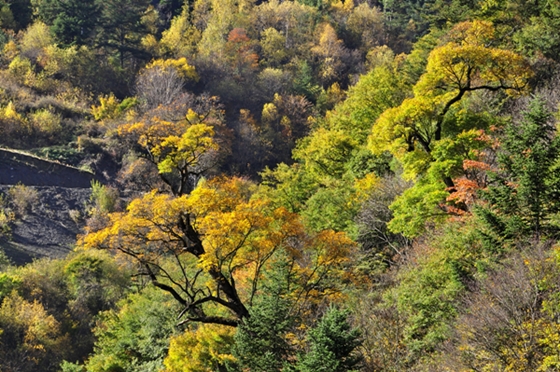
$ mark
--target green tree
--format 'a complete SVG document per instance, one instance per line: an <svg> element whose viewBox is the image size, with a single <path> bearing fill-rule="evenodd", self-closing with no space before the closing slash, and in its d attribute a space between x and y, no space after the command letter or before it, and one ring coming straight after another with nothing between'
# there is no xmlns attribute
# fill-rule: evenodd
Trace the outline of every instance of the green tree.
<svg viewBox="0 0 560 372"><path fill-rule="evenodd" d="M15 28L15 23L13 14L8 3L5 2L5 0L0 0L0 28L6 29Z"/></svg>
<svg viewBox="0 0 560 372"><path fill-rule="evenodd" d="M56 10L58 15L53 21L51 28L58 41L65 45L81 45L86 44L88 40L92 37L93 31L97 23L97 19L100 13L99 5L96 0L72 0L68 1L60 2Z"/></svg>
<svg viewBox="0 0 560 372"><path fill-rule="evenodd" d="M520 123L511 123L506 127L505 136L502 142L502 150L498 157L500 168L493 176L493 181L482 197L489 202L489 208L479 208L478 212L490 230L489 239L494 233L503 238L521 237L526 234L538 237L557 231L558 227L550 223L551 216L560 211L560 177L558 171L560 164L560 139L553 124L553 118L544 101L537 96L532 99Z"/></svg>
<svg viewBox="0 0 560 372"><path fill-rule="evenodd" d="M351 327L347 319L348 313L332 306L321 319L315 327L309 331L307 336L309 343L309 352L301 357L297 364L297 370L304 372L342 372L357 371L361 362L361 358L355 354L355 349L362 344L360 331Z"/></svg>
<svg viewBox="0 0 560 372"><path fill-rule="evenodd" d="M95 0L84 0L86 1L72 0L65 1L57 0L44 0L36 2L36 8L37 16L50 27L58 42L64 45L84 45L92 38L94 29L97 25L100 9L99 3Z"/></svg>
<svg viewBox="0 0 560 372"><path fill-rule="evenodd" d="M140 44L142 37L148 33L148 29L141 21L143 15L149 4L147 0L136 1L132 0L107 0L103 2L99 24L100 28L97 38L97 45L117 53L120 68L124 68L126 60L132 57L143 59L148 59L149 55L143 50Z"/></svg>
<svg viewBox="0 0 560 372"><path fill-rule="evenodd" d="M408 153L414 153L418 148L422 151L416 153L429 162L434 145L446 136L455 135L458 129L447 115L467 95L477 91L504 91L510 94L517 94L526 88L528 79L532 74L527 62L524 58L509 50L487 46L494 38L494 27L488 22L480 21L458 23L448 34L451 41L435 49L430 53L426 70L414 87L414 97L404 100L400 106L386 110L379 118L373 128L369 143L372 152L388 150L403 162L404 169L418 161L418 157L404 155ZM448 187L453 187L453 181L448 177L442 179Z"/></svg>
<svg viewBox="0 0 560 372"><path fill-rule="evenodd" d="M32 20L33 11L32 6L32 0L7 0L6 2L9 6L10 11L13 15L13 18L15 22L15 30L18 31L23 30L28 27Z"/></svg>
<svg viewBox="0 0 560 372"><path fill-rule="evenodd" d="M290 313L291 304L279 293L272 292L261 298L250 310L250 316L243 321L238 328L234 338L235 342L233 353L241 370L245 370L265 372L281 371L291 353L291 349L285 337L293 324L294 320Z"/></svg>
<svg viewBox="0 0 560 372"><path fill-rule="evenodd" d="M118 309L102 313L97 326L94 331L97 339L94 353L85 365L88 372L115 371L145 372L158 371L163 368L163 361L169 348L169 338L174 332L178 305L168 293L161 291L154 287L150 286L139 293L135 293L119 303Z"/></svg>

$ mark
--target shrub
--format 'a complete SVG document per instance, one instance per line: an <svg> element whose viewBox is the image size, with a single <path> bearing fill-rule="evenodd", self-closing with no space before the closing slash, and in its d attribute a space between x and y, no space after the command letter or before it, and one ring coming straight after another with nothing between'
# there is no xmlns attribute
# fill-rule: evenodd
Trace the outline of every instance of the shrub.
<svg viewBox="0 0 560 372"><path fill-rule="evenodd" d="M28 212L32 210L33 206L37 204L39 200L39 196L37 191L30 187L26 186L22 184L18 184L18 185L11 187L8 192L12 204L17 214L21 216L25 216Z"/></svg>
<svg viewBox="0 0 560 372"><path fill-rule="evenodd" d="M99 212L104 213L109 213L114 211L116 207L118 199L118 192L116 189L108 187L103 185L99 182L95 180L91 182L92 192L90 199L93 204L93 208Z"/></svg>
<svg viewBox="0 0 560 372"><path fill-rule="evenodd" d="M51 136L55 136L60 133L62 129L61 120L61 116L52 112L52 109L48 108L49 109L41 109L30 115L31 122L32 126L40 132L46 135Z"/></svg>

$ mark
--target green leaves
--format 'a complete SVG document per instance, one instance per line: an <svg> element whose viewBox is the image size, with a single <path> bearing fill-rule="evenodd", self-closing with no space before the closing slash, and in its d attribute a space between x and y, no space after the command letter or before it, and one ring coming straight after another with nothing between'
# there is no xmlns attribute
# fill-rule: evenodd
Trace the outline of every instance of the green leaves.
<svg viewBox="0 0 560 372"><path fill-rule="evenodd" d="M347 320L348 313L333 307L331 307L321 319L315 327L308 332L309 350L306 354L300 357L297 366L297 370L301 372L346 372L358 370L361 358L354 354L355 349L362 344L360 331L357 329L352 329Z"/></svg>
<svg viewBox="0 0 560 372"><path fill-rule="evenodd" d="M511 123L506 127L505 134L499 159L500 167L499 171L493 174L493 181L483 196L490 204L485 212L479 214L486 223L487 227L496 234L508 239L525 234L532 234L538 238L543 233L547 235L554 232L558 228L549 224L550 218L556 213L560 211L560 204L558 200L560 193L560 177L558 171L558 165L560 161L560 140L551 121L552 117L543 100L538 97L534 97L519 124Z"/></svg>

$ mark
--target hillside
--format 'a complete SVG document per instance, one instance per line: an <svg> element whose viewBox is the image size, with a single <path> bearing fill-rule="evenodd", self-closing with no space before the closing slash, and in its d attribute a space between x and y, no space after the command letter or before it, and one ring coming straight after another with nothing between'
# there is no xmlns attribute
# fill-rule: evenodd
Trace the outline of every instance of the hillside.
<svg viewBox="0 0 560 372"><path fill-rule="evenodd" d="M560 371L560 1L511 0L0 0L0 187L0 370L10 372L197 372L500 371Z"/></svg>
<svg viewBox="0 0 560 372"><path fill-rule="evenodd" d="M0 245L10 260L17 264L21 265L29 262L33 259L42 257L59 258L66 256L75 245L76 237L81 231L84 225L86 207L91 194L91 182L95 179L93 175L75 168L25 154L4 149L0 149L0 193L6 195L11 186L21 184L30 187L38 193L38 200L25 215L17 218L11 226L11 234L7 237L2 238Z"/></svg>
<svg viewBox="0 0 560 372"><path fill-rule="evenodd" d="M77 235L81 233L84 225L85 212L91 193L90 188L74 188L51 186L33 186L32 189L38 191L38 201L29 212L11 224L11 234L6 238L2 238L0 245L10 260L17 265L28 263L37 258L47 257L52 258L63 258L74 248ZM1 185L0 193L6 193L10 186ZM25 175L23 179L29 179L33 175Z"/></svg>

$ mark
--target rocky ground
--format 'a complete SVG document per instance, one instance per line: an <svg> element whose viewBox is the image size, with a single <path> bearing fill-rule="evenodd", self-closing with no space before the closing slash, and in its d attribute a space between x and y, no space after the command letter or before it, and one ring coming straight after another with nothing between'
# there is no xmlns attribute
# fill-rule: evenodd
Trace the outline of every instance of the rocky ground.
<svg viewBox="0 0 560 372"><path fill-rule="evenodd" d="M17 216L15 222L11 224L11 235L0 239L0 246L14 263L23 264L39 257L61 257L67 254L73 247L76 241L76 236L81 233L85 222L86 212L91 192L90 185L95 176L91 174L74 168L3 150L0 150L0 193L7 193L8 189L14 185L20 183L35 189L38 193L38 202L28 211L24 214Z"/></svg>
<svg viewBox="0 0 560 372"><path fill-rule="evenodd" d="M83 228L87 205L89 201L91 190L83 188L67 188L51 186L35 186L34 189L38 191L39 197L39 203L23 216L18 216L11 227L11 233L9 237L1 240L0 245L11 260L17 264L29 263L33 258L44 257L62 257L71 251L76 241L76 236L81 233ZM9 187L0 185L0 192L6 192Z"/></svg>

